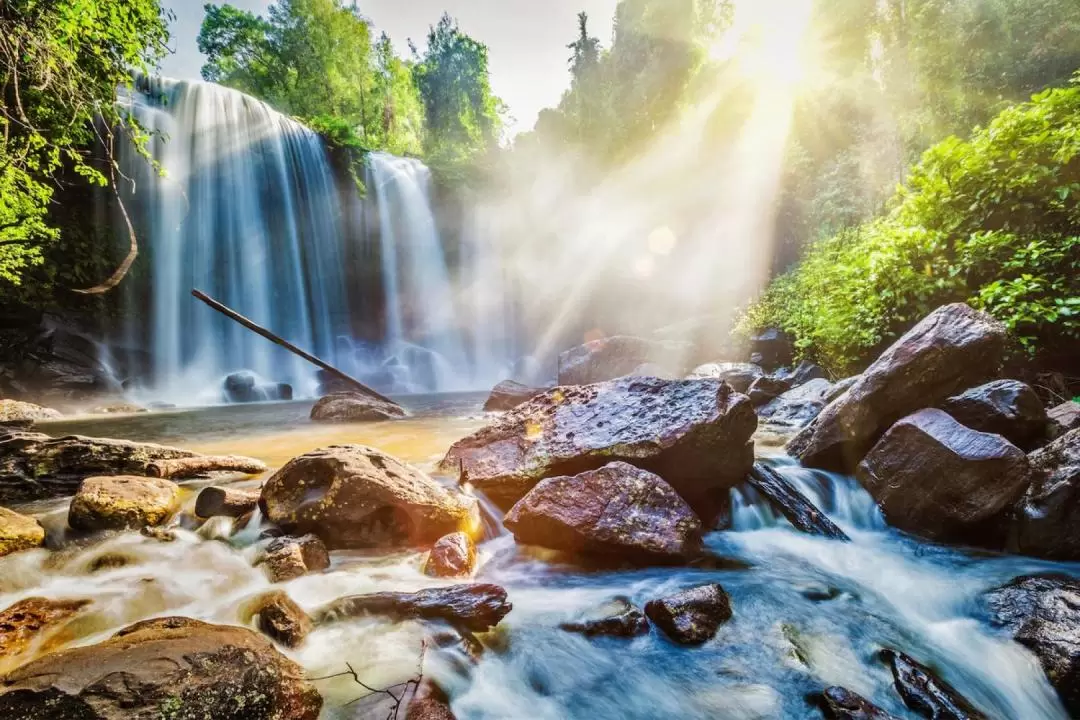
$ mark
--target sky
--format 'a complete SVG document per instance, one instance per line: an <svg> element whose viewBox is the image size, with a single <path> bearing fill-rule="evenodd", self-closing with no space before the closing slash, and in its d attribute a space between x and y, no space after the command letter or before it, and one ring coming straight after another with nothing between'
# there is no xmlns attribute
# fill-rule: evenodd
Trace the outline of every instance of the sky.
<svg viewBox="0 0 1080 720"><path fill-rule="evenodd" d="M492 89L508 105L511 118L508 129L511 135L531 129L540 110L556 105L569 83L567 44L575 39L577 31L576 14L583 10L589 13L591 34L600 38L605 47L609 47L616 0L357 0L361 11L381 31L388 32L401 56L407 53L407 40L411 37L422 50L429 26L435 23L444 11L457 18L463 31L489 46ZM202 0L164 0L163 5L175 12L170 46L176 51L163 61L161 70L166 75L183 79L198 79L203 59L195 44L204 13ZM261 14L265 13L272 0L232 0L231 4Z"/></svg>

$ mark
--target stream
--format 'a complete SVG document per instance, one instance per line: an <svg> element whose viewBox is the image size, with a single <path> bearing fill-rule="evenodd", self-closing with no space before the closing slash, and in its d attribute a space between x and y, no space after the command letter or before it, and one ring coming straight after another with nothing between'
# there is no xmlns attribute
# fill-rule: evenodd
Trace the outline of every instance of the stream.
<svg viewBox="0 0 1080 720"><path fill-rule="evenodd" d="M707 567L616 570L568 565L553 553L520 546L494 521L481 545L476 581L504 585L515 608L484 641L487 651L475 667L458 650L426 650L423 670L445 688L460 719L628 720L661 718L790 719L821 717L805 698L831 685L844 685L901 718L919 718L904 707L878 651L896 647L932 668L991 717L1006 720L1068 718L1034 657L989 625L980 602L981 594L1019 575L1052 570L1080 575L1080 566L927 545L889 528L869 496L849 477L799 468L774 445L758 443L758 451L852 537L850 544L801 534L771 512L748 487L733 490L733 530L708 534L705 544L719 560ZM220 623L237 623L245 602L272 587L260 568L251 567L257 530L252 527L228 539L229 526L213 520L196 531L180 530L176 542L164 543L129 532L90 546L23 552L0 559L0 608L27 597L90 598L95 603L73 630L78 645L100 641L125 625L154 616L183 615ZM168 443L202 452L251 455L274 467L305 451L332 444L369 444L430 471L452 442L486 424L479 394L403 397L413 416L401 422L324 426L309 422L310 401L233 406L43 423L40 430L51 435L74 433ZM367 618L320 627L296 651L283 650L317 679L342 673L348 664L369 687L388 687L415 675L427 632L420 625ZM696 649L679 648L654 632L636 639L588 638L558 629L559 623L596 617L623 597L638 606L660 595L707 582L720 582L730 595L734 616L708 644ZM423 553L373 554L337 551L327 572L300 578L280 586L307 611L343 595L390 590L413 590L448 583L422 574ZM385 696L368 696L348 675L316 681L325 699L323 718L385 718ZM52 530L64 524L67 498L15 508L33 514Z"/></svg>

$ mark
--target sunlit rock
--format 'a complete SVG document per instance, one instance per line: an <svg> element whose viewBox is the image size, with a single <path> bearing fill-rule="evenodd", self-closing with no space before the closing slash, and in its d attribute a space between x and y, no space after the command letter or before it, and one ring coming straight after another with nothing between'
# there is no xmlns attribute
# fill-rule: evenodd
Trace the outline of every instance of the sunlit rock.
<svg viewBox="0 0 1080 720"><path fill-rule="evenodd" d="M476 563L476 547L472 539L466 532L456 532L440 538L433 546L425 563L424 571L427 575L439 577L458 577L471 575L475 569Z"/></svg>
<svg viewBox="0 0 1080 720"><path fill-rule="evenodd" d="M504 380L496 385L491 392L483 407L484 411L506 411L518 406L545 390L541 388L535 388L510 380Z"/></svg>
<svg viewBox="0 0 1080 720"><path fill-rule="evenodd" d="M1032 483L1018 505L1015 514L1011 549L1023 554L1069 561L1080 560L1080 427L1060 437L1045 447L1029 455L1032 472Z"/></svg>
<svg viewBox="0 0 1080 720"><path fill-rule="evenodd" d="M399 419L407 415L406 411L399 405L355 392L348 392L327 395L316 402L311 411L310 417L314 422L331 423L365 422Z"/></svg>
<svg viewBox="0 0 1080 720"><path fill-rule="evenodd" d="M458 720L450 707L449 701L445 693L430 678L423 678L414 695L409 701L404 720Z"/></svg>
<svg viewBox="0 0 1080 720"><path fill-rule="evenodd" d="M654 364L676 375L684 375L690 356L691 348L688 344L677 342L664 342L629 336L616 336L591 341L560 354L558 364L558 385L583 385L605 381L628 375L644 364Z"/></svg>
<svg viewBox="0 0 1080 720"><path fill-rule="evenodd" d="M249 623L253 620L259 631L276 642L288 648L298 647L313 629L314 625L310 617L284 591L274 590L263 594L244 605L241 620Z"/></svg>
<svg viewBox="0 0 1080 720"><path fill-rule="evenodd" d="M62 418L61 413L57 410L26 402L9 399L0 399L0 425L11 424L22 426L27 426L41 420L48 420Z"/></svg>
<svg viewBox="0 0 1080 720"><path fill-rule="evenodd" d="M302 576L310 572L318 572L331 566L327 547L319 537L313 534L309 534L299 537L284 536L272 539L265 548L259 562L264 566L271 582L286 582Z"/></svg>
<svg viewBox="0 0 1080 720"><path fill-rule="evenodd" d="M86 531L135 529L165 524L180 508L180 490L178 485L165 479L133 476L110 476L106 477L92 477L85 480L71 502L68 515L68 524L74 529Z"/></svg>
<svg viewBox="0 0 1080 720"><path fill-rule="evenodd" d="M970 389L959 395L946 399L940 407L961 423L980 432L1000 434L1018 447L1028 449L1046 433L1048 420L1042 401L1030 386L1015 380L996 380L989 383Z"/></svg>
<svg viewBox="0 0 1080 720"><path fill-rule="evenodd" d="M41 597L30 597L22 600L0 611L0 675L14 668L22 659L23 654L30 650L38 652L48 652L71 638L64 636L63 628L92 601L85 599L54 600Z"/></svg>
<svg viewBox="0 0 1080 720"><path fill-rule="evenodd" d="M732 617L730 600L725 590L718 584L709 584L682 591L673 595L650 601L645 607L646 616L672 640L682 645L700 645L713 638L721 625Z"/></svg>
<svg viewBox="0 0 1080 720"><path fill-rule="evenodd" d="M0 506L0 557L19 551L40 547L44 544L45 536L45 531L37 520Z"/></svg>
<svg viewBox="0 0 1080 720"><path fill-rule="evenodd" d="M755 381L765 376L764 370L758 365L751 363L723 362L725 363L710 363L696 367L686 378L691 379L713 379L725 381L738 392L746 393Z"/></svg>

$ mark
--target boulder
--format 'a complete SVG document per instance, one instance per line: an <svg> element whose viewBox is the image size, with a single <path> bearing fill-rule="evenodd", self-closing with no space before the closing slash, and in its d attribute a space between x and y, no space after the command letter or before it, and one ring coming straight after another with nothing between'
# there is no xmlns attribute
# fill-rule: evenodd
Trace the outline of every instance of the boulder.
<svg viewBox="0 0 1080 720"><path fill-rule="evenodd" d="M275 590L260 595L245 606L243 612L243 618L246 623L253 619L258 630L276 642L288 648L297 648L314 628L311 618L282 590Z"/></svg>
<svg viewBox="0 0 1080 720"><path fill-rule="evenodd" d="M793 369L789 370L783 368L775 372L772 376L782 379L788 380L791 387L795 387L817 379L829 379L828 373L821 367L809 361L804 359Z"/></svg>
<svg viewBox="0 0 1080 720"><path fill-rule="evenodd" d="M0 425L9 424L32 424L38 421L57 419L63 417L59 411L30 403L9 399L0 399Z"/></svg>
<svg viewBox="0 0 1080 720"><path fill-rule="evenodd" d="M1067 401L1056 406L1047 411L1048 421L1048 435L1052 440L1072 430L1080 429L1080 402L1072 401Z"/></svg>
<svg viewBox="0 0 1080 720"><path fill-rule="evenodd" d="M376 449L359 445L325 447L295 458L275 473L263 486L260 504L267 519L291 533L315 533L332 549L429 545L444 535L457 531L474 532L479 522L476 500L448 490L418 470Z"/></svg>
<svg viewBox="0 0 1080 720"><path fill-rule="evenodd" d="M317 611L314 618L318 625L368 615L376 615L398 620L412 619L445 622L460 630L471 632L486 632L499 623L512 608L502 587L490 584L462 584L445 587L424 589L413 593L399 592L383 592L339 598Z"/></svg>
<svg viewBox="0 0 1080 720"><path fill-rule="evenodd" d="M771 376L763 376L755 379L751 384L747 393L751 401L755 407L762 406L791 389L792 383L788 379Z"/></svg>
<svg viewBox="0 0 1080 720"><path fill-rule="evenodd" d="M97 475L146 475L150 463L158 460L195 457L195 453L155 444L76 436L53 438L43 434L22 431L0 432L0 503L32 500L53 497L73 495L85 478Z"/></svg>
<svg viewBox="0 0 1080 720"><path fill-rule="evenodd" d="M506 411L518 406L544 391L542 388L535 388L510 380L504 380L494 387L483 407L484 411Z"/></svg>
<svg viewBox="0 0 1080 720"><path fill-rule="evenodd" d="M387 402L371 396L352 392L327 395L316 402L311 411L310 417L312 421L328 423L366 422L399 419L407 415L404 409L395 403Z"/></svg>
<svg viewBox="0 0 1080 720"><path fill-rule="evenodd" d="M825 400L826 404L830 403L840 397L853 387L859 379L858 374L838 381L829 387L828 391L825 395Z"/></svg>
<svg viewBox="0 0 1080 720"><path fill-rule="evenodd" d="M317 720L322 704L320 693L306 678L302 668L278 652L271 643L253 631L241 627L215 625L188 618L166 616L129 625L104 642L53 653L25 665L6 675L0 683L0 717L24 720L130 720L148 718L212 718L216 720Z"/></svg>
<svg viewBox="0 0 1080 720"><path fill-rule="evenodd" d="M457 532L442 537L433 546L424 567L425 573L430 576L443 577L457 577L471 575L475 569L476 561L476 548L472 539L467 533Z"/></svg>
<svg viewBox="0 0 1080 720"><path fill-rule="evenodd" d="M509 511L503 522L519 542L553 549L645 564L683 561L700 553L702 530L701 522L682 498L660 477L624 462L613 462L599 469L587 471L572 477L553 477L541 481Z"/></svg>
<svg viewBox="0 0 1080 720"><path fill-rule="evenodd" d="M597 619L560 624L560 629L569 632L578 633L588 637L605 636L626 638L649 634L649 624L643 612L636 607L624 602L621 610L615 614Z"/></svg>
<svg viewBox="0 0 1080 720"><path fill-rule="evenodd" d="M237 518L245 515L255 510L258 505L261 492L259 488L238 488L226 486L209 486L200 491L195 504L195 514L201 518L208 518L222 516Z"/></svg>
<svg viewBox="0 0 1080 720"><path fill-rule="evenodd" d="M986 598L992 621L1009 632L1013 639L1030 650L1037 658L1052 686L1056 689L1071 717L1080 717L1080 580L1063 575L1044 575L1019 577L987 594Z"/></svg>
<svg viewBox="0 0 1080 720"><path fill-rule="evenodd" d="M645 607L645 615L672 640L682 645L700 645L713 638L721 625L732 617L730 600L725 590L718 584L709 584L685 590L670 596L648 602Z"/></svg>
<svg viewBox="0 0 1080 720"><path fill-rule="evenodd" d="M37 652L48 651L67 640L62 635L64 627L92 601L84 599L54 600L40 597L30 597L22 600L0 611L0 676L17 665L24 653L32 648Z"/></svg>
<svg viewBox="0 0 1080 720"><path fill-rule="evenodd" d="M858 379L846 393L829 404L818 417L788 443L788 451L805 465L838 471L849 471L856 466L881 435L898 420L922 408L934 407L950 396L986 381L995 374L1006 348L1006 331L1002 324L988 315L961 303L941 307L926 317L885 351Z"/></svg>
<svg viewBox="0 0 1080 720"><path fill-rule="evenodd" d="M826 379L815 379L785 392L757 410L759 417L771 424L786 426L803 426L811 422L822 410L826 405L832 386Z"/></svg>
<svg viewBox="0 0 1080 720"><path fill-rule="evenodd" d="M485 428L453 444L439 468L446 473L460 473L460 481L471 483L504 509L508 509L545 477L570 476L617 461L625 461L659 475L705 517L717 491L723 491L741 482L754 461L751 438L758 422L749 400L718 380L669 381L653 378L626 378L587 386L555 388L510 411Z"/></svg>
<svg viewBox="0 0 1080 720"><path fill-rule="evenodd" d="M764 496L773 508L787 519L794 527L802 532L845 541L849 540L848 536L780 474L769 466L759 462L755 464L747 479L748 484Z"/></svg>
<svg viewBox="0 0 1080 720"><path fill-rule="evenodd" d="M662 342L630 336L614 336L589 342L560 354L558 360L558 385L584 385L606 381L628 375L641 365L648 363L655 363L679 375L683 373L692 349L689 344L676 342Z"/></svg>
<svg viewBox="0 0 1080 720"><path fill-rule="evenodd" d="M0 557L24 550L36 548L43 546L45 539L45 530L36 519L26 516L6 508L0 506Z"/></svg>
<svg viewBox="0 0 1080 720"><path fill-rule="evenodd" d="M310 534L300 537L285 536L272 539L267 545L259 563L264 565L271 582L286 582L302 576L310 572L317 572L330 567L329 554L325 545L316 535Z"/></svg>
<svg viewBox="0 0 1080 720"><path fill-rule="evenodd" d="M165 479L131 476L87 477L70 503L68 523L73 529L88 531L138 529L147 526L157 526L165 523L180 509L180 488L174 483Z"/></svg>
<svg viewBox="0 0 1080 720"><path fill-rule="evenodd" d="M759 364L770 369L782 367L790 364L793 358L793 343L791 337L785 332L776 328L765 328L755 335L751 337L749 349L753 359L757 360Z"/></svg>
<svg viewBox="0 0 1080 720"><path fill-rule="evenodd" d="M941 410L927 408L899 421L883 436L858 467L857 478L880 505L889 523L897 528L937 540L966 542L997 548L1003 540L1004 512L1024 494L1030 480L1030 468L1026 454L1000 436L978 432L962 425Z"/></svg>
<svg viewBox="0 0 1080 720"><path fill-rule="evenodd" d="M1030 386L1015 380L997 380L968 390L945 400L940 407L961 423L975 430L982 432L999 434L1017 446L1027 449L1046 434L1048 419L1042 401Z"/></svg>
<svg viewBox="0 0 1080 720"><path fill-rule="evenodd" d="M823 691L820 704L827 720L898 720L896 717L876 706L858 694L839 686L832 686Z"/></svg>
<svg viewBox="0 0 1080 720"><path fill-rule="evenodd" d="M760 366L750 363L740 363L729 362L725 363L710 363L696 367L687 377L687 379L712 379L724 381L739 393L747 393L752 384L760 378L765 377L765 372Z"/></svg>
<svg viewBox="0 0 1080 720"><path fill-rule="evenodd" d="M896 688L907 707L926 718L937 718L941 720L989 720L986 716L975 708L951 686L939 678L928 668L902 653L889 649L882 651L882 657L890 666Z"/></svg>
<svg viewBox="0 0 1080 720"><path fill-rule="evenodd" d="M1080 427L1060 437L1045 447L1029 455L1032 472L1032 482L1017 507L1014 519L1011 542L1013 550L1023 554L1068 561L1080 560Z"/></svg>

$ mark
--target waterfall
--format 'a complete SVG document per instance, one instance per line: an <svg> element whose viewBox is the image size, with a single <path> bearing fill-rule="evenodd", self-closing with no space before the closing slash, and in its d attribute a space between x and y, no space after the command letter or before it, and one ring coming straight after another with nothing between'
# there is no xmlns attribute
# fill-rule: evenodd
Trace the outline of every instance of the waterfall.
<svg viewBox="0 0 1080 720"><path fill-rule="evenodd" d="M449 266L433 208L431 174L422 162L374 152L366 158L364 195L335 168L326 145L316 133L250 96L210 83L140 78L135 91L122 92L120 100L153 136L147 150L163 172L156 172L132 147L122 148L121 167L134 182L125 184L125 201L143 248L129 287L124 287L123 327L113 334L115 346L140 358L130 363L145 369L129 381L138 396L186 405L220 402L224 378L242 370L272 390L286 382L302 397L316 393L315 368L191 299L189 290L197 288L360 379L390 392L480 389L502 378L492 376L489 360L481 370L467 348L465 324L476 321L468 311L459 315L455 270Z"/></svg>

